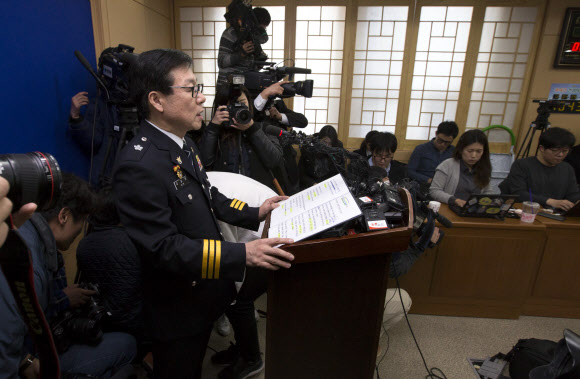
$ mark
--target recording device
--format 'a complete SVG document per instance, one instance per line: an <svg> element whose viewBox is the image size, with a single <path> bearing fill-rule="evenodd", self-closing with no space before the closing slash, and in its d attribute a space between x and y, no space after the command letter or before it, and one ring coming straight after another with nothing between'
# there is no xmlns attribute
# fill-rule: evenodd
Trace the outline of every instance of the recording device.
<svg viewBox="0 0 580 379"><path fill-rule="evenodd" d="M239 102L235 102L227 106L227 110L229 113L229 119L228 126L233 125L233 119L235 119L238 123L242 124L246 124L250 122L252 118L251 112L250 112L248 107L244 104Z"/></svg>
<svg viewBox="0 0 580 379"><path fill-rule="evenodd" d="M106 118L99 121L104 125L110 125L112 129L107 131L107 138L106 151L99 175L99 187L110 185L111 177L106 167L112 167L109 163L112 149L116 150L116 157L125 144L138 132L139 118L137 106L130 98L130 91L129 74L130 68L135 62L138 55L133 53L134 48L120 43L117 47L110 47L102 51L98 61L98 73L96 74L87 60L79 51L75 51L75 55L91 75L96 79L97 83L106 95L107 112L101 112L99 117ZM114 139L118 139L117 146L114 146ZM113 120L108 114L113 113Z"/></svg>
<svg viewBox="0 0 580 379"><path fill-rule="evenodd" d="M260 25L252 9L251 1L233 0L227 8L227 11L224 17L229 24L235 28L238 34L238 40L236 45L234 48L241 51L243 44L249 41L253 41L254 46L253 54L256 60L265 61L268 57L260 46L268 41L268 35L265 29Z"/></svg>
<svg viewBox="0 0 580 379"><path fill-rule="evenodd" d="M101 341L103 334L102 327L103 321L111 315L101 303L101 296L97 285L89 283L80 283L79 288L96 291L96 293L90 297L86 304L80 308L68 310L61 313L51 324L52 333L57 350L61 353L67 351L70 346L75 343L79 344L96 345Z"/></svg>
<svg viewBox="0 0 580 379"><path fill-rule="evenodd" d="M280 81L288 75L288 80L292 81L295 74L310 74L311 70L306 68L277 66L272 62L264 62L260 63L256 62L256 67L252 70L248 71L244 73L245 79L245 85L254 97L258 95L265 89L271 85ZM283 84L284 92L277 97L284 98L288 98L297 95L309 98L313 95L313 80L305 80Z"/></svg>
<svg viewBox="0 0 580 379"><path fill-rule="evenodd" d="M116 104L134 105L129 100L129 69L136 61L138 55L133 53L134 48L120 43L117 47L110 47L104 50L99 57L98 66L98 72L110 96L109 102Z"/></svg>
<svg viewBox="0 0 580 379"><path fill-rule="evenodd" d="M563 104L567 103L567 101L555 100L542 100L536 99L532 101L538 104L537 115L536 119L532 122L516 156L516 160L520 158L525 158L529 155L534 138L534 134L539 131L541 136L545 130L551 127L551 125L548 120L550 115L555 109ZM539 147L536 148L536 154Z"/></svg>
<svg viewBox="0 0 580 379"><path fill-rule="evenodd" d="M0 176L4 177L10 184L10 188L7 197L12 201L14 210L18 210L23 205L31 202L36 203L39 211L45 210L54 206L60 194L62 183L62 173L58 163L51 154L38 152L30 152L25 154L6 154L0 155Z"/></svg>

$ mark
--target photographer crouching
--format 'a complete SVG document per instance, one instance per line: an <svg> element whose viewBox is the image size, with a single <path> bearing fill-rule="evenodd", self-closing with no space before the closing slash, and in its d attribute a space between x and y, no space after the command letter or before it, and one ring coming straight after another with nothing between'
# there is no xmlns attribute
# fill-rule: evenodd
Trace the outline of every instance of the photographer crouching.
<svg viewBox="0 0 580 379"><path fill-rule="evenodd" d="M53 207L35 215L17 230L30 249L34 273L34 285L38 301L48 321L52 324L57 343L60 347L59 360L63 374L107 378L120 369L130 364L136 353L135 338L124 333L103 333L93 327L104 312L98 303L94 289L86 289L79 286L67 286L63 260L59 250L67 250L80 233L87 216L94 210L94 196L86 182L71 174L64 174L61 195ZM26 325L19 315L17 306L7 285L2 281L0 288L0 299L7 305L0 308L0 318L2 322L0 329L0 356L4 361L20 362L8 370L8 378L17 377L17 372L21 377L32 378L37 377L39 365L35 349L27 338L28 332Z"/></svg>

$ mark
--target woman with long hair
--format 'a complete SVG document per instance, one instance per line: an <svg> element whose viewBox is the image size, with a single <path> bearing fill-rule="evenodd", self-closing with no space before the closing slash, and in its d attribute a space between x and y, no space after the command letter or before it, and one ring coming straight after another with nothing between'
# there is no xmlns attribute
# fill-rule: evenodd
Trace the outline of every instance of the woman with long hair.
<svg viewBox="0 0 580 379"><path fill-rule="evenodd" d="M275 190L270 170L282 164L282 149L277 137L264 134L262 123L253 121L253 105L248 90L242 86L238 97L232 97L229 86L223 86L219 88L214 101L212 116L212 120L204 130L204 134L200 146L202 160L208 171L221 171L237 173L247 176ZM235 103L248 107L251 116L245 124L243 120L230 119L227 106Z"/></svg>
<svg viewBox="0 0 580 379"><path fill-rule="evenodd" d="M444 161L438 166L429 191L432 198L437 201L451 205L456 205L462 207L472 194L481 194L492 193L490 184L491 172L491 167L489 147L488 141L486 136L481 130L476 129L465 132L460 138L453 154L453 157Z"/></svg>

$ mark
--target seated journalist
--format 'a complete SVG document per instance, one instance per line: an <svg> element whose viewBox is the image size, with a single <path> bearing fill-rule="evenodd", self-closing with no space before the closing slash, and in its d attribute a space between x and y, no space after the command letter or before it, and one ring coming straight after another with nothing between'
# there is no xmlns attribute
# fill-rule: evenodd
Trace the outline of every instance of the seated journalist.
<svg viewBox="0 0 580 379"><path fill-rule="evenodd" d="M519 196L517 200L521 202L530 200L530 190L533 201L541 205L561 209L565 211L573 207L580 199L580 193L573 167L564 160L570 151L575 142L574 134L565 129L557 127L551 127L540 136L537 156L520 159L514 162L508 176L499 186L503 194L514 194Z"/></svg>
<svg viewBox="0 0 580 379"><path fill-rule="evenodd" d="M437 167L444 161L452 157L454 147L452 143L459 133L457 124L452 121L443 121L438 127L434 138L430 141L417 146L414 150L409 160L407 171L409 178L415 180L421 184L425 183L430 184L432 181Z"/></svg>
<svg viewBox="0 0 580 379"><path fill-rule="evenodd" d="M380 132L373 136L370 141L370 147L372 154L370 158L368 158L368 162L371 167L379 167L386 170L386 175L388 179L392 184L396 184L407 177L406 165L393 159L394 154L397 148L397 139L392 133L384 132Z"/></svg>
<svg viewBox="0 0 580 379"><path fill-rule="evenodd" d="M491 171L491 166L488 139L481 130L475 129L467 131L461 136L453 153L453 157L446 160L438 166L429 191L430 196L435 200L449 205L464 206L466 202L472 194L480 194L493 193L490 185Z"/></svg>

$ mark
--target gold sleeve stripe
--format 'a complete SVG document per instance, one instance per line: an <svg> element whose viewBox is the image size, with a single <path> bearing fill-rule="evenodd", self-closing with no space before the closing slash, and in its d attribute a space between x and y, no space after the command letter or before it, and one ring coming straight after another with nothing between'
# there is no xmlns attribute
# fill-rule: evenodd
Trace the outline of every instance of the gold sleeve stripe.
<svg viewBox="0 0 580 379"><path fill-rule="evenodd" d="M219 279L220 268L221 256L221 241L217 240L215 241L216 245L215 261L214 278L215 279Z"/></svg>
<svg viewBox="0 0 580 379"><path fill-rule="evenodd" d="M202 268L201 275L202 279L206 279L207 277L207 271L208 251L208 240L206 239L204 239L203 253L202 260Z"/></svg>
<svg viewBox="0 0 580 379"><path fill-rule="evenodd" d="M237 199L233 199L230 205L230 207L234 207L234 205L238 200Z"/></svg>
<svg viewBox="0 0 580 379"><path fill-rule="evenodd" d="M236 208L241 211L242 209L246 204L245 202L241 202L241 204Z"/></svg>
<svg viewBox="0 0 580 379"><path fill-rule="evenodd" d="M238 207L242 202L241 200L237 200L236 204L234 206L235 209L239 208Z"/></svg>
<svg viewBox="0 0 580 379"><path fill-rule="evenodd" d="M209 256L208 278L209 279L213 279L214 264L215 252L215 240L209 240L210 245Z"/></svg>

